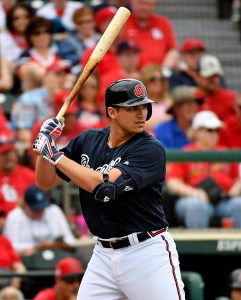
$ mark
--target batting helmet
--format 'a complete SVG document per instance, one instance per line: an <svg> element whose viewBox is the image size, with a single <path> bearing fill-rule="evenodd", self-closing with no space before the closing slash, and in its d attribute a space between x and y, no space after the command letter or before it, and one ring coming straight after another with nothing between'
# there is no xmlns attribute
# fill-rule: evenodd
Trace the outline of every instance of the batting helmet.
<svg viewBox="0 0 241 300"><path fill-rule="evenodd" d="M140 105L147 104L147 111L148 111L146 120L149 120L152 114L152 105L151 105L154 101L148 98L146 87L144 85L141 81L134 79L129 78L125 79L122 79L114 82L109 85L105 92L105 101L106 113L107 117L109 117L107 109L112 106L127 107L131 107Z"/></svg>

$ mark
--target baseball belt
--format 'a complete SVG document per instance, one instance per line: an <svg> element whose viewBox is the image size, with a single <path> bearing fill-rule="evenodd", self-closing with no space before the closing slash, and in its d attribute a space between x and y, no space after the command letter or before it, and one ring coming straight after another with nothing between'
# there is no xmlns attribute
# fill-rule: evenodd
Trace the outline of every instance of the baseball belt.
<svg viewBox="0 0 241 300"><path fill-rule="evenodd" d="M124 237L124 238L113 240L107 241L109 240L103 240L98 238L98 242L100 242L103 247L106 248L118 249L130 246L131 244L128 237ZM139 242L141 242L153 237L163 232L167 231L167 228L162 228L162 229L155 231L150 231L138 233L136 235Z"/></svg>

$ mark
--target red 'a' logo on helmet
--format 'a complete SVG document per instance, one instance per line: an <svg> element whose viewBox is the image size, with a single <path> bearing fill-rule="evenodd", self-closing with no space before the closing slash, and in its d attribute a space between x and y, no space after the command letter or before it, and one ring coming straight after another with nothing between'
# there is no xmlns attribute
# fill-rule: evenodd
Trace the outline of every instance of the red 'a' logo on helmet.
<svg viewBox="0 0 241 300"><path fill-rule="evenodd" d="M145 90L142 84L137 84L135 87L134 92L137 97L139 97L143 96L144 98L145 94Z"/></svg>

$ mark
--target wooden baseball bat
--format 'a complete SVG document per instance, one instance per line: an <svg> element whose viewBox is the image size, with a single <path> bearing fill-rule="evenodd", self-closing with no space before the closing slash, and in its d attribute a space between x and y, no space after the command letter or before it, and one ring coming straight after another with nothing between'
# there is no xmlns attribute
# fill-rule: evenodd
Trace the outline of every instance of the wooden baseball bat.
<svg viewBox="0 0 241 300"><path fill-rule="evenodd" d="M73 87L69 95L66 99L58 113L56 117L58 120L63 117L76 95L79 90L101 60L104 56L121 30L123 26L129 17L131 12L125 7L120 7L109 24L102 36L97 44L84 68L79 77L77 81Z"/></svg>

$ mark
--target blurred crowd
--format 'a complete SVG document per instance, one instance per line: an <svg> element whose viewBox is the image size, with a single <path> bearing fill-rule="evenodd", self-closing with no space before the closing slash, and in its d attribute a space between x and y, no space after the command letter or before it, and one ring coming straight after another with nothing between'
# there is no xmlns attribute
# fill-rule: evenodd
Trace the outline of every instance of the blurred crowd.
<svg viewBox="0 0 241 300"><path fill-rule="evenodd" d="M58 147L63 147L75 136L86 129L108 127L108 120L105 115L104 102L104 91L110 83L121 78L135 78L141 80L146 85L150 99L154 100L152 118L146 123L146 130L154 136L168 149L179 149L185 151L241 149L241 93L229 88L222 64L218 57L210 53L204 41L197 36L190 36L181 44L177 39L171 20L165 16L156 13L157 0L109 0L93 7L78 1L54 0L47 2L37 10L28 3L14 0L1 0L0 5L0 218L1 242L0 247L5 249L0 259L0 268L24 273L26 269L21 260L21 256L29 256L43 249L67 249L73 246L76 238L90 235L82 216L73 214L71 218L66 217L60 208L35 186L34 166L36 158L33 154L31 146L44 120L57 114L86 64L95 46L120 6L127 6L132 13L120 34L84 85L79 91L65 115L65 125L63 133L56 142ZM188 228L209 228L212 217L231 218L233 227L241 228L241 186L239 165L234 163L199 162L168 163L166 187L168 193L176 195L175 208L176 217L180 224ZM17 289L21 283L19 278L13 278L11 285ZM237 7L240 1L234 1Z"/></svg>

